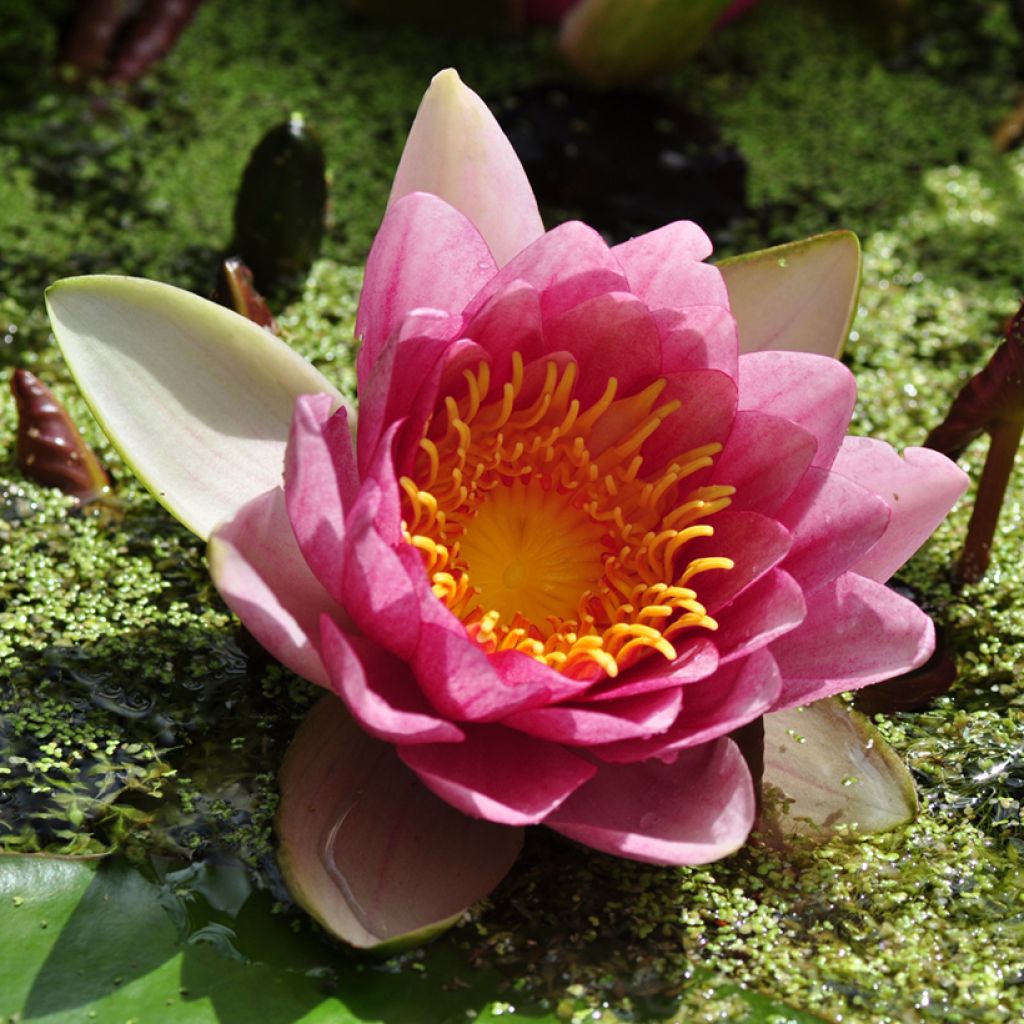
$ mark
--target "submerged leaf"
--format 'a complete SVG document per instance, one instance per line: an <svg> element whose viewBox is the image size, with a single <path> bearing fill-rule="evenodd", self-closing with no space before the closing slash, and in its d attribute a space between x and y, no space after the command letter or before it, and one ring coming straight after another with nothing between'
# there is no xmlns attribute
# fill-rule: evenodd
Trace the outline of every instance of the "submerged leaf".
<svg viewBox="0 0 1024 1024"><path fill-rule="evenodd" d="M322 699L310 712L289 749L280 773L281 800L276 824L280 840L279 860L291 893L329 932L356 946L369 947L420 942L453 924L467 907L490 893L513 864L522 845L522 830L467 817L430 793L399 759L393 748L369 737L352 720L341 701L333 696Z"/></svg>
<svg viewBox="0 0 1024 1024"><path fill-rule="evenodd" d="M855 314L860 282L861 252L857 236L849 231L836 231L727 259L718 264L728 288L731 311L737 322L741 353L767 349L809 352L839 357Z"/></svg>
<svg viewBox="0 0 1024 1024"><path fill-rule="evenodd" d="M834 697L803 707L765 715L765 787L780 791L786 803L777 820L769 824L781 825L783 831L812 832L841 825L855 825L860 833L881 832L912 820L918 810L916 791L908 769L868 720Z"/></svg>

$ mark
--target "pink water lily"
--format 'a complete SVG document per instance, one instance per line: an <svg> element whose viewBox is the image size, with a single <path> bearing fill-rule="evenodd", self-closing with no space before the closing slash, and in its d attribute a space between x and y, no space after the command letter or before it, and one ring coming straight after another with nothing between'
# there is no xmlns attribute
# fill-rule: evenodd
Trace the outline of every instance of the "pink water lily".
<svg viewBox="0 0 1024 1024"><path fill-rule="evenodd" d="M257 639L289 668L332 692L300 731L282 775L282 861L296 896L336 934L368 946L448 920L496 885L517 854L523 825L541 824L602 851L662 865L704 863L737 850L754 824L752 776L730 733L750 721L915 668L933 648L930 619L883 583L926 539L965 487L965 476L943 455L845 435L856 395L852 375L835 357L853 311L859 263L856 242L844 232L712 267L708 238L692 223L676 223L611 248L587 226L570 222L545 233L521 165L485 106L450 70L437 75L418 112L368 264L357 318L359 415L279 340L227 311L163 285L120 278L69 279L49 291L54 329L87 399L130 463L172 512L210 541L210 569L221 595Z"/></svg>

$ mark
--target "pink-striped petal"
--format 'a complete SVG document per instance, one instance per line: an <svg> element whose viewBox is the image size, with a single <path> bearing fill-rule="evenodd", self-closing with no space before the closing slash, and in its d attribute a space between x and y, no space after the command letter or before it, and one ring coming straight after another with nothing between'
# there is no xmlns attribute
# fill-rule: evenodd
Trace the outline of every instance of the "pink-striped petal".
<svg viewBox="0 0 1024 1024"><path fill-rule="evenodd" d="M752 779L741 752L731 740L725 738L680 753L671 764L655 760L625 765L603 764L592 780L581 787L547 818L545 824L570 838L607 853L651 863L667 865L699 864L717 860L737 850L745 841L754 821L755 803Z"/></svg>
<svg viewBox="0 0 1024 1024"><path fill-rule="evenodd" d="M358 487L358 480L347 411L343 408L332 414L333 399L328 395L300 397L297 402L285 458L284 491L287 512L293 534L308 565L331 596L340 603L343 599L341 584L345 506L353 501Z"/></svg>
<svg viewBox="0 0 1024 1024"><path fill-rule="evenodd" d="M812 462L817 449L817 442L813 434L788 419L754 410L742 410L737 413L723 451L718 456L706 483L727 484L736 488L729 506L731 510L753 510L770 514L775 512L794 490Z"/></svg>
<svg viewBox="0 0 1024 1024"><path fill-rule="evenodd" d="M811 592L847 571L885 532L890 516L888 505L874 494L841 475L815 467L810 469L795 492L778 515L780 521L790 528L794 543L782 567L799 582L806 592Z"/></svg>
<svg viewBox="0 0 1024 1024"><path fill-rule="evenodd" d="M391 191L389 208L414 191L433 193L463 213L477 227L499 267L503 266L544 232L531 186L514 150L482 99L462 83L454 69L447 69L436 74L424 96L408 136Z"/></svg>
<svg viewBox="0 0 1024 1024"><path fill-rule="evenodd" d="M496 267L488 249L476 228L457 210L434 195L417 192L400 199L387 212L368 255L356 323L356 336L363 342L357 361L360 382L364 381L388 339L412 310L424 307L457 314L495 273Z"/></svg>
<svg viewBox="0 0 1024 1024"><path fill-rule="evenodd" d="M720 618L719 627L714 636L722 664L729 663L763 648L796 629L805 619L807 608L802 589L794 579L781 569L773 569L739 596Z"/></svg>
<svg viewBox="0 0 1024 1024"><path fill-rule="evenodd" d="M859 574L884 583L929 537L967 487L968 478L953 462L940 453L924 448L906 448L901 458L887 443L868 438L848 437L843 443L833 467L835 471L879 495L891 508L892 516L882 537L852 568Z"/></svg>
<svg viewBox="0 0 1024 1024"><path fill-rule="evenodd" d="M785 681L776 710L808 703L907 672L925 662L934 648L934 629L931 619L914 604L883 585L850 572L816 592L801 626L773 643L772 651Z"/></svg>
<svg viewBox="0 0 1024 1024"><path fill-rule="evenodd" d="M262 495L241 508L234 517L217 528L209 541L208 558L211 576L221 596L262 647L297 674L321 686L329 686L329 678L318 647L320 617L327 615L344 626L351 622L343 609L334 601L312 573L302 555L291 531L282 491L278 488Z"/></svg>
<svg viewBox="0 0 1024 1024"><path fill-rule="evenodd" d="M675 720L682 704L681 689L677 687L664 689L636 696L577 704L566 704L539 708L515 713L504 718L503 722L508 726L536 737L572 746L585 746L654 735L666 731Z"/></svg>
<svg viewBox="0 0 1024 1024"><path fill-rule="evenodd" d="M407 662L395 657L364 638L347 634L330 618L321 619L320 641L332 688L344 701L351 714L368 733L385 742L408 744L431 742L458 742L465 736L457 726L436 716L423 696Z"/></svg>
<svg viewBox="0 0 1024 1024"><path fill-rule="evenodd" d="M743 354L739 358L740 409L755 409L790 419L811 432L817 438L818 446L812 465L830 467L845 436L856 397L856 386L850 371L837 360L827 356L801 352L765 351Z"/></svg>
<svg viewBox="0 0 1024 1024"><path fill-rule="evenodd" d="M713 305L696 305L679 308L661 308L651 311L663 339L662 374L695 369L718 369L735 378L737 372L738 342L735 321L728 309Z"/></svg>
<svg viewBox="0 0 1024 1024"><path fill-rule="evenodd" d="M658 376L661 364L661 341L658 329L647 307L630 293L608 292L582 302L547 323L545 333L547 350L568 352L575 359L581 370L574 394L584 408L594 403L604 393L609 379L614 377L618 382L618 395L628 395L645 386Z"/></svg>
<svg viewBox="0 0 1024 1024"><path fill-rule="evenodd" d="M729 308L728 295L721 272L715 266L701 262L712 252L711 243L704 231L691 221L677 221L618 245L612 250L626 274L632 291L653 309L706 305Z"/></svg>
<svg viewBox="0 0 1024 1024"><path fill-rule="evenodd" d="M771 710L777 702L781 689L781 676L773 658L767 650L760 650L750 656L731 663L710 677L686 687L682 711L672 726L662 734L645 739L630 739L591 747L590 752L605 761L613 763L630 763L651 758L666 760L677 751L706 743L729 733Z"/></svg>
<svg viewBox="0 0 1024 1024"><path fill-rule="evenodd" d="M566 222L543 235L501 269L473 299L464 311L467 321L476 316L493 297L501 293L513 282L523 280L539 291L544 319L553 318L587 299L612 291L629 292L628 284L617 261L600 235L591 228L579 222Z"/></svg>
<svg viewBox="0 0 1024 1024"><path fill-rule="evenodd" d="M461 743L406 746L398 748L399 756L433 792L465 814L508 825L534 824L542 821L574 791L595 774L595 767L562 747L495 725L474 725L466 728L466 739Z"/></svg>

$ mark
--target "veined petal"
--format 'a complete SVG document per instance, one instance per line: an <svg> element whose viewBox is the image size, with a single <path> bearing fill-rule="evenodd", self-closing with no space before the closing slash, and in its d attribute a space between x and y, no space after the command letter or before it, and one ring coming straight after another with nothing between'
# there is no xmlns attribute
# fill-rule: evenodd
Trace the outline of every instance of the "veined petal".
<svg viewBox="0 0 1024 1024"><path fill-rule="evenodd" d="M294 672L325 688L330 684L318 645L320 617L325 614L346 625L350 622L345 612L330 596L307 566L290 527L281 488L276 488L251 501L217 529L209 541L208 558L211 576L223 599L263 647Z"/></svg>
<svg viewBox="0 0 1024 1024"><path fill-rule="evenodd" d="M289 748L280 775L281 800L275 825L280 838L279 861L292 894L329 932L360 948L420 941L452 924L468 906L487 895L508 871L522 846L522 831L468 818L431 794L401 762L392 748L369 737L354 723L337 697L326 697L312 709Z"/></svg>
<svg viewBox="0 0 1024 1024"><path fill-rule="evenodd" d="M906 766L866 718L844 706L840 701L830 699L764 716L765 746L764 783L781 791L788 800L781 824L787 829L802 831L856 824L859 833L883 832L913 819L917 810L917 797L913 781Z"/></svg>
<svg viewBox="0 0 1024 1024"><path fill-rule="evenodd" d="M337 407L343 403L339 392L314 368L278 338L248 320L216 304L169 285L129 277L95 276L65 279L47 290L47 304L57 341L86 400L100 424L136 475L171 513L195 533L206 540L218 522L229 518L249 501L280 483L286 442L296 398L303 394L328 393Z"/></svg>
<svg viewBox="0 0 1024 1024"><path fill-rule="evenodd" d="M681 752L670 764L655 760L623 765L603 764L596 774L543 822L558 832L587 845L618 856L663 865L701 864L720 859L742 846L754 822L755 802L751 777L742 754L732 741L725 738Z"/></svg>
<svg viewBox="0 0 1024 1024"><path fill-rule="evenodd" d="M411 192L428 192L438 196L463 213L478 228L500 268L544 232L532 189L517 155L483 100L463 83L453 68L437 73L422 100L405 145L389 199L389 207Z"/></svg>
<svg viewBox="0 0 1024 1024"><path fill-rule="evenodd" d="M929 537L967 487L968 477L946 456L927 448L906 448L901 457L885 442L863 437L849 437L844 440L833 466L835 472L847 477L876 494L889 505L892 515L881 539L852 567L859 574L884 583Z"/></svg>
<svg viewBox="0 0 1024 1024"><path fill-rule="evenodd" d="M738 325L741 352L751 352L769 349L808 352L839 357L854 317L860 281L861 254L858 238L850 231L836 231L803 240L730 258L719 263L728 290L730 307Z"/></svg>
<svg viewBox="0 0 1024 1024"><path fill-rule="evenodd" d="M461 212L434 195L418 192L404 196L389 208L368 256L356 320L356 334L362 345L357 358L358 380L363 387L389 338L412 311L427 307L444 313L458 313L494 274L496 269L489 250L476 228Z"/></svg>

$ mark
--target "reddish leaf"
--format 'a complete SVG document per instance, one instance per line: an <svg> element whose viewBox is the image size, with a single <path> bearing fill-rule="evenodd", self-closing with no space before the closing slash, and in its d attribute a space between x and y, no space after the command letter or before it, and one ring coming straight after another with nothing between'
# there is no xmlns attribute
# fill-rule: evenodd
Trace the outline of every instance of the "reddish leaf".
<svg viewBox="0 0 1024 1024"><path fill-rule="evenodd" d="M56 487L85 504L95 500L109 491L109 478L96 456L83 439L66 411L45 385L27 370L19 369L12 374L11 389L16 401L19 417L16 445L17 465L27 477L45 485Z"/></svg>
<svg viewBox="0 0 1024 1024"><path fill-rule="evenodd" d="M222 262L218 275L218 280L212 296L214 300L227 307L232 309L275 334L279 334L278 326L264 297L255 288L252 272L241 258L232 256Z"/></svg>

